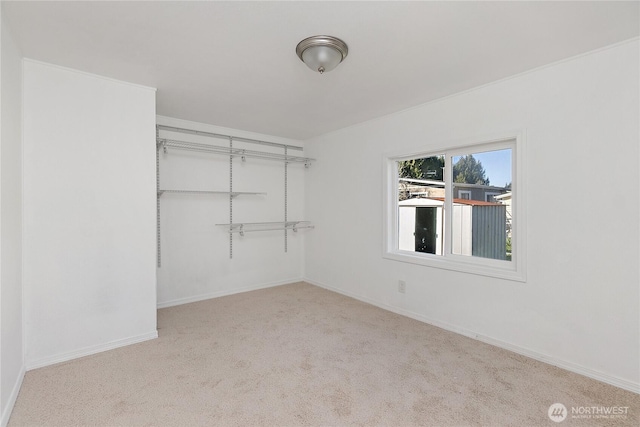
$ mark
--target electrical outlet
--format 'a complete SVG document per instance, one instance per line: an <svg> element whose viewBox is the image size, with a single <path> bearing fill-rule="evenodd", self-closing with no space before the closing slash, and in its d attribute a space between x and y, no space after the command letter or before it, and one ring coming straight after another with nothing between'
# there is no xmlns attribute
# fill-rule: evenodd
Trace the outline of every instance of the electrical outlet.
<svg viewBox="0 0 640 427"><path fill-rule="evenodd" d="M398 283L398 292L401 293L405 293L406 291L406 282L402 280L399 280Z"/></svg>

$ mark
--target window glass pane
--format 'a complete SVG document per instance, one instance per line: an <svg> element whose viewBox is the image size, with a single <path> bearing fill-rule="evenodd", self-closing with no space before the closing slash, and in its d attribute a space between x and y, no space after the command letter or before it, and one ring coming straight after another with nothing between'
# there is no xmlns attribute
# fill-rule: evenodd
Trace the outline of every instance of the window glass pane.
<svg viewBox="0 0 640 427"><path fill-rule="evenodd" d="M475 153L452 157L452 190L453 197L452 206L452 237L451 250L453 254L473 256L502 260L511 260L511 203L512 197L511 186L512 178L511 149L499 150Z"/></svg>
<svg viewBox="0 0 640 427"><path fill-rule="evenodd" d="M443 177L445 162L444 154L429 157L410 159L397 162L398 176L398 248L401 250L439 255L443 255L444 233L444 208L445 186Z"/></svg>

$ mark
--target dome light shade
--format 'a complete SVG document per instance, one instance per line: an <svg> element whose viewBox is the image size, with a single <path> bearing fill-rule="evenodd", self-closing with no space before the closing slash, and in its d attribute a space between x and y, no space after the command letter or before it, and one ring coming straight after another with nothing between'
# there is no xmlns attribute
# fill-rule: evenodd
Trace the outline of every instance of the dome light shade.
<svg viewBox="0 0 640 427"><path fill-rule="evenodd" d="M341 40L335 37L322 35L310 37L301 41L296 48L296 52L298 56L309 68L322 74L332 70L340 64L348 54L348 46Z"/></svg>

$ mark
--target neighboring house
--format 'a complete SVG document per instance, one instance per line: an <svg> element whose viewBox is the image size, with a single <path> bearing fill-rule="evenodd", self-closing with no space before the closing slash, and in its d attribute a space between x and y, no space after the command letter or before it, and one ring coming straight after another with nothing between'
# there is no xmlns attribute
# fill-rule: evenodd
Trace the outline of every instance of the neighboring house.
<svg viewBox="0 0 640 427"><path fill-rule="evenodd" d="M479 184L453 183L453 198L468 200L474 200L490 202L496 201L496 197L509 192L508 188L502 187ZM400 188L400 193L404 198L421 197L444 197L444 184L442 181L406 178L399 178Z"/></svg>
<svg viewBox="0 0 640 427"><path fill-rule="evenodd" d="M402 199L408 199L416 197L444 197L445 195L444 183L442 181L405 178L399 178L399 193Z"/></svg>
<svg viewBox="0 0 640 427"><path fill-rule="evenodd" d="M476 200L489 202L493 202L496 196L503 194L508 191L506 188L502 187L477 184L455 183L453 185L453 194L454 198L469 200Z"/></svg>

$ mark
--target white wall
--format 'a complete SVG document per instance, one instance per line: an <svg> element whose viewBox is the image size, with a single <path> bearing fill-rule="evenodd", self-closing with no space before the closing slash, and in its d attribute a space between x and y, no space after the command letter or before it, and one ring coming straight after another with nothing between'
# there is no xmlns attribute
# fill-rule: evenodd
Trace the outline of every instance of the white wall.
<svg viewBox="0 0 640 427"><path fill-rule="evenodd" d="M157 336L156 325L155 222L155 90L37 62L24 60L24 266L23 277L24 285L27 370L33 368Z"/></svg>
<svg viewBox="0 0 640 427"><path fill-rule="evenodd" d="M307 143L307 155L319 158L306 180L306 212L318 228L307 236L306 257L306 278L316 283L399 312L548 361L564 367L639 392L639 350L639 169L639 44L636 40L389 116L317 138ZM529 145L525 156L528 216L528 279L525 284L382 259L382 157L388 151L440 148L447 143L506 133L525 129ZM406 294L397 293L398 279L406 280Z"/></svg>
<svg viewBox="0 0 640 427"><path fill-rule="evenodd" d="M2 16L1 21L1 91L0 109L1 113L0 156L0 327L0 425L6 426L24 374L23 353L22 305L22 143L21 113L22 93L22 64L21 55Z"/></svg>
<svg viewBox="0 0 640 427"><path fill-rule="evenodd" d="M288 231L288 252L284 252L284 231L246 233L244 237L233 235L233 259L229 258L230 247L228 231L214 224L228 224L230 219L229 195L221 195L165 194L161 197L161 246L162 264L158 271L158 305L162 307L301 280L303 273L303 244L305 236L314 230ZM235 157L233 167L233 191L263 192L268 194L239 196L233 200L233 222L276 222L284 220L284 164L280 162L249 158L244 162ZM176 189L229 191L229 156L174 150L169 150L168 154L160 154L160 180L162 189ZM288 220L304 220L304 181L306 174L304 165L291 163L288 167ZM158 124L293 145L302 146L302 142L158 116ZM162 131L160 136L228 147L229 140L193 137ZM234 147L283 154L283 149L235 141ZM291 155L304 156L302 151L289 151Z"/></svg>

